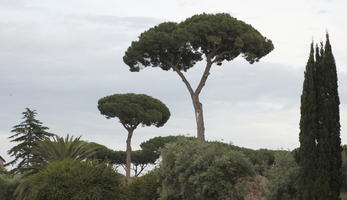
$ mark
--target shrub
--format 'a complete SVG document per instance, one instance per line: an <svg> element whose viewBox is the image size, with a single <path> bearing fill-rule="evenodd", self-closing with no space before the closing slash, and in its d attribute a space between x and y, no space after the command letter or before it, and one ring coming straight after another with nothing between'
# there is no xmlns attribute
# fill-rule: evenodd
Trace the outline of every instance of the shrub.
<svg viewBox="0 0 347 200"><path fill-rule="evenodd" d="M29 199L42 200L112 200L121 199L123 191L122 190L121 176L108 166L91 161L87 162L82 162L69 159L64 159L66 160L56 162L48 163L46 167L38 173L27 178L30 184L29 189Z"/></svg>
<svg viewBox="0 0 347 200"><path fill-rule="evenodd" d="M231 199L242 199L245 194L241 187L237 187L237 182L241 177L252 176L255 174L251 164L241 152L231 150L228 145L216 143L199 142L194 140L182 140L175 143L171 143L167 145L161 150L162 161L159 170L159 175L162 186L160 192L160 200L185 200L208 199L218 200Z"/></svg>
<svg viewBox="0 0 347 200"><path fill-rule="evenodd" d="M277 152L275 155L275 163L273 167L266 172L266 175L269 180L267 187L267 193L266 191L267 200L293 200L297 199L298 194L297 181L299 177L299 167L295 161L293 153L288 151L284 151L282 152Z"/></svg>
<svg viewBox="0 0 347 200"><path fill-rule="evenodd" d="M14 198L13 194L14 194L15 189L17 186L19 182L19 177L18 175L14 176L7 173L7 171L3 168L2 167L0 174L0 199L3 200L13 200Z"/></svg>
<svg viewBox="0 0 347 200"><path fill-rule="evenodd" d="M159 196L158 190L161 185L159 181L159 178L156 170L154 170L140 177L138 177L133 179L127 187L127 200L156 200L160 197Z"/></svg>

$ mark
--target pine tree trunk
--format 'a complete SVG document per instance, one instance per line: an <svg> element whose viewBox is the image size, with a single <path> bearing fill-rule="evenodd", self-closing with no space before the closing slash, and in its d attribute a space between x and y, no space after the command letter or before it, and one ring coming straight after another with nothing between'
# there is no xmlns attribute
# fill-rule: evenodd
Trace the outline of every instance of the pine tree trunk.
<svg viewBox="0 0 347 200"><path fill-rule="evenodd" d="M197 137L199 141L205 141L205 129L204 124L203 111L203 107L198 97L192 97L193 104L194 108L196 121L197 131Z"/></svg>
<svg viewBox="0 0 347 200"><path fill-rule="evenodd" d="M130 178L131 174L130 175L131 169L131 150L132 152L131 145L131 141L133 133L133 129L128 129L128 136L126 142L127 146L126 147L126 178L129 182Z"/></svg>

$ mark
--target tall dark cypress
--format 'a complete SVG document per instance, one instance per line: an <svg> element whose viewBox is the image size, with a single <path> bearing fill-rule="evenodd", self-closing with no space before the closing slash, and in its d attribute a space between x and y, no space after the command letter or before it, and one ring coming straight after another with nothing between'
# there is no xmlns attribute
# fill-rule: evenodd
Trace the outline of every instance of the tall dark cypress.
<svg viewBox="0 0 347 200"><path fill-rule="evenodd" d="M317 150L316 146L317 126L317 98L315 82L315 77L316 65L314 57L314 48L312 42L311 47L310 55L306 66L304 83L303 84L303 91L301 97L301 108L300 131L299 135L300 145L298 157L298 163L300 167L300 178L298 181L299 187L299 195L300 199L305 200L315 200L316 198L315 183L317 175L316 169L317 165Z"/></svg>
<svg viewBox="0 0 347 200"><path fill-rule="evenodd" d="M301 99L301 109L300 132L299 136L300 144L299 152L297 158L298 163L300 167L300 179L298 180L299 188L299 197L303 200L339 200L340 190L342 183L342 175L341 168L342 162L341 155L342 149L341 145L340 132L339 102L336 65L332 51L328 34L325 45L321 44L316 46L314 56L313 43L311 46L311 53L306 68L305 77Z"/></svg>
<svg viewBox="0 0 347 200"><path fill-rule="evenodd" d="M337 75L335 60L332 51L328 34L327 33L324 49L321 46L321 59L317 64L317 85L316 83L317 91L317 105L318 133L317 137L318 143L317 147L318 151L318 171L319 175L317 180L318 194L320 200L339 200L340 189L342 184L342 176L341 167L342 163L341 154L342 151L340 135L340 128L339 105L340 103L338 94Z"/></svg>

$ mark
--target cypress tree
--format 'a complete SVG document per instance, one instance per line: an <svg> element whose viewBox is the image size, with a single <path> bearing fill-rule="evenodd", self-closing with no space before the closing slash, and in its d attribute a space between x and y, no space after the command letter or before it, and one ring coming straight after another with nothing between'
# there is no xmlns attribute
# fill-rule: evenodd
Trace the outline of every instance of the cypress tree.
<svg viewBox="0 0 347 200"><path fill-rule="evenodd" d="M340 135L339 99L337 87L337 74L335 61L332 52L328 33L325 45L321 42L320 46L316 45L314 56L313 44L311 44L311 50L305 73L305 78L303 86L303 92L301 98L301 108L300 131L299 138L300 142L300 146L297 158L297 161L300 167L300 179L298 180L299 188L299 199L306 200L340 200L339 196L342 183L342 173L341 169L342 163L341 155L342 149Z"/></svg>
<svg viewBox="0 0 347 200"><path fill-rule="evenodd" d="M37 141L41 141L48 138L54 134L45 131L49 129L41 124L43 123L35 118L37 112L26 107L26 111L22 113L24 121L19 124L14 126L12 131L13 135L8 138L13 140L10 141L20 143L8 150L8 154L14 157L15 159L5 165L13 165L18 163L18 165L10 171L15 173L22 172L26 171L30 166L30 162L33 157L32 150L35 145Z"/></svg>
<svg viewBox="0 0 347 200"><path fill-rule="evenodd" d="M342 183L342 173L341 169L342 163L341 153L342 151L340 135L340 127L339 104L340 104L337 87L337 74L335 60L332 51L328 34L327 33L324 49L321 47L320 52L321 60L317 64L317 102L318 132L317 137L318 143L317 147L318 151L318 171L319 175L317 181L318 191L317 189L318 196L320 200L339 200L340 190Z"/></svg>
<svg viewBox="0 0 347 200"><path fill-rule="evenodd" d="M300 199L307 200L314 200L316 195L315 188L315 182L317 175L315 170L317 166L317 160L316 162L317 154L316 146L317 126L317 103L315 83L315 77L316 65L314 57L314 48L312 42L311 46L310 55L306 66L304 83L303 84L303 91L301 97L301 109L300 130L299 137L300 145L298 157L298 163L300 167L300 178L298 181L299 187L299 195Z"/></svg>

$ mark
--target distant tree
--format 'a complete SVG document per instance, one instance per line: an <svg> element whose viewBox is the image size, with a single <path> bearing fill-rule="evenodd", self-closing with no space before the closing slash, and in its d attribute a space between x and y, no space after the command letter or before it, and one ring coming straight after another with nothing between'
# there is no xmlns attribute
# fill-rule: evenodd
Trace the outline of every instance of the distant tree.
<svg viewBox="0 0 347 200"><path fill-rule="evenodd" d="M114 165L117 167L121 166L125 171L126 167L126 152L124 151L114 151L110 149L105 146L95 143L89 143L93 146L97 147L96 153L91 157L107 164ZM154 152L141 150L131 151L131 158L132 168L135 177L139 176L148 166L155 164L156 161L159 157Z"/></svg>
<svg viewBox="0 0 347 200"><path fill-rule="evenodd" d="M158 159L155 154L154 154L151 152L142 150L138 150L136 151L132 151L132 160L134 175L136 177L140 175L150 164L154 165L157 159Z"/></svg>
<svg viewBox="0 0 347 200"><path fill-rule="evenodd" d="M252 64L273 50L273 45L271 41L264 37L255 29L250 25L243 22L232 17L228 14L205 14L195 15L180 23L168 22L162 23L144 32L139 36L139 40L132 42L131 46L127 49L123 58L124 62L130 67L130 71L134 72L148 66L157 67L167 71L171 69L178 74L187 88L191 97L194 106L197 129L197 136L199 140L205 141L205 130L203 116L203 108L199 96L206 82L213 64L222 65L223 61L230 61L237 57L241 54L248 62ZM205 58L206 62L205 69L195 90L193 88L183 73L194 66L199 61Z"/></svg>
<svg viewBox="0 0 347 200"><path fill-rule="evenodd" d="M32 149L36 146L38 141L44 140L54 135L54 134L47 132L48 128L42 125L42 122L36 119L37 112L26 107L26 111L22 113L24 121L18 125L14 126L12 131L13 135L8 138L13 140L10 141L13 142L19 143L8 151L9 154L15 158L12 161L7 163L6 166L10 165L14 165L19 162L17 166L12 169L11 171L16 173L24 171L31 166L30 161L33 157Z"/></svg>
<svg viewBox="0 0 347 200"><path fill-rule="evenodd" d="M104 114L108 119L117 117L124 128L128 131L126 151L126 177L129 181L130 178L131 162L131 140L133 135L133 131L137 128L138 125L149 126L153 125L157 127L161 127L166 123L170 116L170 112L168 108L162 102L147 95L141 94L135 94L130 93L126 94L117 94L109 96L102 98L98 101L98 108L103 116Z"/></svg>
<svg viewBox="0 0 347 200"><path fill-rule="evenodd" d="M164 147L165 147L166 144L175 142L179 140L186 139L196 139L192 137L178 136L169 136L161 137L163 136L159 136L150 139L146 141L141 143L140 146L141 147L143 151L152 153L153 154L157 157L155 158L158 159L160 155L160 149Z"/></svg>

